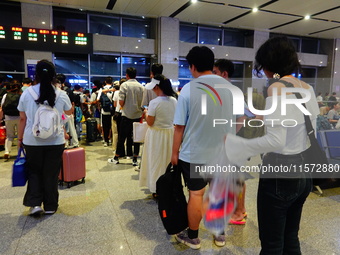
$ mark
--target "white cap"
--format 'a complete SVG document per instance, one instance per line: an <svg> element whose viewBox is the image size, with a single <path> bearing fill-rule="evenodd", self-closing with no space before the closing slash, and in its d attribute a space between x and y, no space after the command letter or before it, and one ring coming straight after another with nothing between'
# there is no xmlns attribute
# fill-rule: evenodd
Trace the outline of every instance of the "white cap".
<svg viewBox="0 0 340 255"><path fill-rule="evenodd" d="M120 85L120 82L118 81L114 81L113 84L116 85Z"/></svg>
<svg viewBox="0 0 340 255"><path fill-rule="evenodd" d="M161 82L160 81L153 78L152 78L151 82L146 85L145 87L147 90L151 90L157 85Z"/></svg>

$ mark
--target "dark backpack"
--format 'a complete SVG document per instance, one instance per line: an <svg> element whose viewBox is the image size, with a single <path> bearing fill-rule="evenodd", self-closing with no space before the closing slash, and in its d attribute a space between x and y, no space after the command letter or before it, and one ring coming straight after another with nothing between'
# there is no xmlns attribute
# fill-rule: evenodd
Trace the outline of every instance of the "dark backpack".
<svg viewBox="0 0 340 255"><path fill-rule="evenodd" d="M161 219L166 230L169 235L177 234L188 227L187 206L187 202L183 190L181 175L181 172L177 168L177 166L174 166L170 163L168 166L164 175L160 176L156 183L156 190L158 201L158 208Z"/></svg>
<svg viewBox="0 0 340 255"><path fill-rule="evenodd" d="M77 93L73 93L74 97L74 102L75 106L80 107L81 105L81 95Z"/></svg>
<svg viewBox="0 0 340 255"><path fill-rule="evenodd" d="M20 95L20 94L15 93L11 92L8 92L3 105L2 108L3 111L5 115L12 116L18 116L20 115L18 110L17 108L19 103Z"/></svg>
<svg viewBox="0 0 340 255"><path fill-rule="evenodd" d="M113 108L112 102L109 98L105 93L102 93L100 99L101 106L105 113L106 112L112 112Z"/></svg>

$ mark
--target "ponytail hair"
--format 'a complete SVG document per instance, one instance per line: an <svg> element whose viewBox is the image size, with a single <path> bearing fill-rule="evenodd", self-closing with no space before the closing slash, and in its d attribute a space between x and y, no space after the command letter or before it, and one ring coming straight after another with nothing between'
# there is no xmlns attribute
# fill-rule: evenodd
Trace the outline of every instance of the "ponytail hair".
<svg viewBox="0 0 340 255"><path fill-rule="evenodd" d="M40 83L40 95L36 102L42 105L46 100L50 106L54 108L56 96L54 86L52 85L55 75L56 75L55 68L52 62L49 61L45 59L38 62L36 68L36 75L35 77L37 82Z"/></svg>
<svg viewBox="0 0 340 255"><path fill-rule="evenodd" d="M177 100L177 93L175 93L172 87L172 85L169 79L164 76L165 75L157 74L159 75L155 75L154 78L155 79L161 82L157 85L161 90L162 90L165 95L175 97Z"/></svg>

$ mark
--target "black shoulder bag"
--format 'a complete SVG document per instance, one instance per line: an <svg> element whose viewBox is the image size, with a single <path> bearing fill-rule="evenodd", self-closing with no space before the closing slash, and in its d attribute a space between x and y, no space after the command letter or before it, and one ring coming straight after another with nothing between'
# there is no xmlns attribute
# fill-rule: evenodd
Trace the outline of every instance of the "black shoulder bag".
<svg viewBox="0 0 340 255"><path fill-rule="evenodd" d="M313 127L309 116L308 115L304 115L305 124L307 132L308 137L311 145L308 149L303 152L304 159L304 164L308 164L309 165L305 167L311 172L312 177L316 177L318 178L313 178L313 183L314 185L318 185L326 181L322 179L320 179L320 177L327 178L325 173L324 177L314 170L316 170L318 166L327 165L327 169L329 164L329 163L325 153L320 147L318 142L315 136L315 131ZM277 81L282 83L287 87L295 87L291 83L281 80ZM301 99L302 97L300 93L294 93L298 99ZM304 103L303 106L307 109L306 105ZM312 171L312 167L314 167L313 173Z"/></svg>

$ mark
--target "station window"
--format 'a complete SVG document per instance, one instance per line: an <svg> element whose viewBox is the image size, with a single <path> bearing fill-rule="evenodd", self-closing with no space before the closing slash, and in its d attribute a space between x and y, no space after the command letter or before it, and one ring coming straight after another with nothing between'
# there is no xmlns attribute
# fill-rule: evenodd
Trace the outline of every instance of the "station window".
<svg viewBox="0 0 340 255"><path fill-rule="evenodd" d="M145 38L151 38L151 28L152 24L151 19L142 19L124 18L123 16L122 21L122 36L125 37Z"/></svg>
<svg viewBox="0 0 340 255"><path fill-rule="evenodd" d="M120 36L120 19L118 18L106 16L99 16L91 15L90 18L90 33L97 34L95 33L106 35L116 36Z"/></svg>
<svg viewBox="0 0 340 255"><path fill-rule="evenodd" d="M180 59L179 62L179 78L188 79L192 78L192 77L191 73L189 69L189 65L187 61L188 60L182 59Z"/></svg>
<svg viewBox="0 0 340 255"><path fill-rule="evenodd" d="M84 12L66 8L55 8L57 7L53 8L53 28L56 30L66 31L73 32L78 32L87 33L87 14Z"/></svg>
<svg viewBox="0 0 340 255"><path fill-rule="evenodd" d="M254 33L253 31L247 30L226 29L225 29L224 30L224 41L223 45L225 46L242 47L252 48L253 47Z"/></svg>
<svg viewBox="0 0 340 255"><path fill-rule="evenodd" d="M318 53L319 44L319 40L314 38L302 38L301 47L301 52L305 53L309 53L318 54L319 52Z"/></svg>
<svg viewBox="0 0 340 255"><path fill-rule="evenodd" d="M150 58L143 57L139 57L123 56L122 59L122 76L125 77L127 68L132 67L136 68L137 72L137 79L139 80L144 77L147 78L148 82L150 79L148 78L150 75L150 62L151 64Z"/></svg>
<svg viewBox="0 0 340 255"><path fill-rule="evenodd" d="M59 53L55 53L54 58L54 63L56 67L56 72L58 73L62 73L66 75L72 74L75 77L88 76L89 68L87 55L83 54L73 54Z"/></svg>
<svg viewBox="0 0 340 255"><path fill-rule="evenodd" d="M216 29L204 27L199 27L199 43L202 44L206 44L221 45L222 41L222 30L220 29Z"/></svg>
<svg viewBox="0 0 340 255"><path fill-rule="evenodd" d="M0 60L1 58L0 65L0 72L25 72L24 63L24 54L23 50L22 50L1 49L0 50Z"/></svg>
<svg viewBox="0 0 340 255"><path fill-rule="evenodd" d="M197 26L190 25L184 24L180 24L180 41L184 42L193 43L197 43Z"/></svg>
<svg viewBox="0 0 340 255"><path fill-rule="evenodd" d="M20 27L22 26L21 13L21 4L16 2L3 2L5 3L0 3L0 24L3 26L16 26Z"/></svg>
<svg viewBox="0 0 340 255"><path fill-rule="evenodd" d="M121 72L121 60L120 56L108 55L94 55L96 54L90 56L91 75L100 75L113 76L115 75L120 76Z"/></svg>

